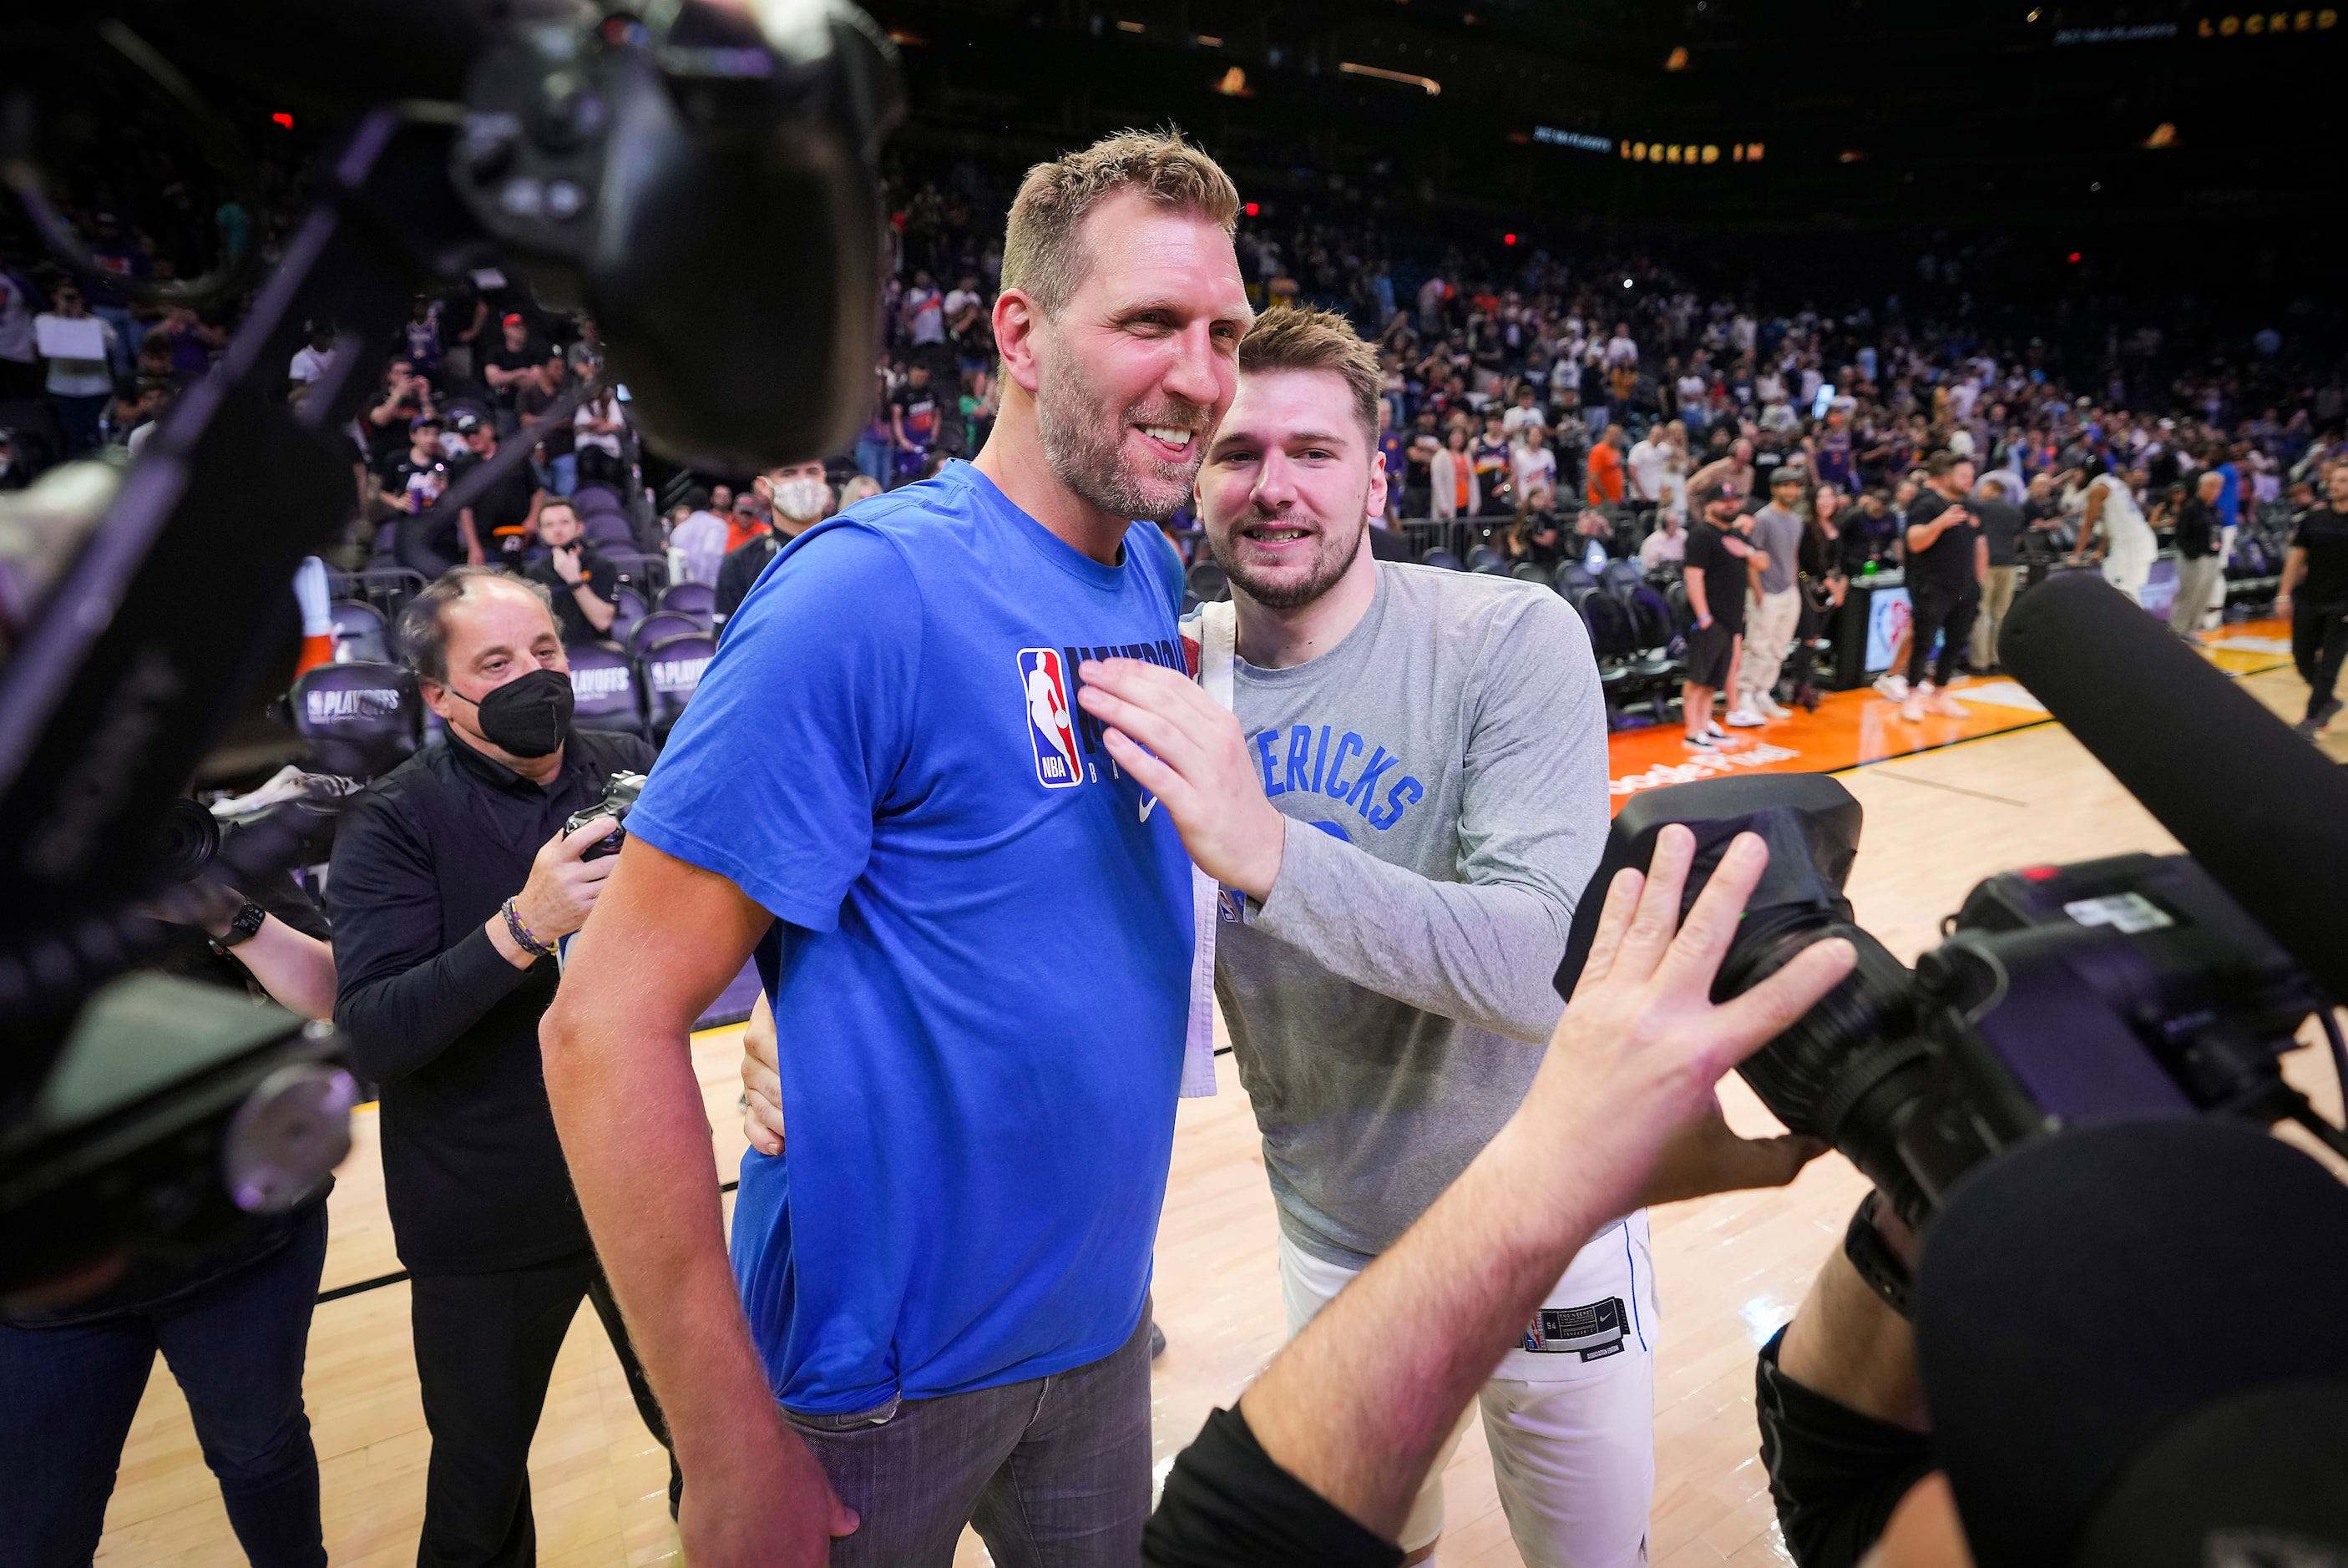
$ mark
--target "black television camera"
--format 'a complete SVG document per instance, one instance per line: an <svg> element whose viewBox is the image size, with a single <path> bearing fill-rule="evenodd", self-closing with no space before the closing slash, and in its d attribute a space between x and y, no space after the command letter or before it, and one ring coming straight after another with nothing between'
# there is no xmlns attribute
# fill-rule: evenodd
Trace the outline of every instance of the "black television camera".
<svg viewBox="0 0 2348 1568"><path fill-rule="evenodd" d="M159 940L139 906L158 888L157 824L256 690L291 627L290 575L343 527L352 500L346 428L377 387L414 296L495 272L521 278L545 306L592 312L645 439L673 457L726 469L757 469L830 449L851 432L869 401L882 237L878 150L901 105L892 46L873 22L841 0L736 5L674 0L630 12L582 0L242 0L198 12L158 0L107 0L81 11L0 23L0 51L30 30L25 58L95 53L142 76L252 213L266 208L238 137L195 80L232 83L340 128L266 277L254 248L203 280L113 280L134 304L203 305L256 292L216 371L179 398L36 609L0 676L0 853L12 897L0 903L0 1295L130 1251L187 1251L217 1230L219 1208L191 1192L282 1202L294 1179L239 1184L218 1155L281 1067L331 1048L309 1029L262 1038L205 1036L139 978L135 995L121 979ZM43 184L42 137L52 109L30 86L0 107L0 175L54 254L85 273L98 267ZM554 404L440 499L452 510L496 482L586 396L584 386ZM298 404L281 400L284 367L315 320L339 324L334 354ZM261 860L276 836L246 831L223 844L223 861Z"/></svg>
<svg viewBox="0 0 2348 1568"><path fill-rule="evenodd" d="M1608 882L1624 866L1646 867L1662 828L1682 822L1698 841L1683 914L1739 831L1759 834L1771 855L1715 985L1722 998L1756 985L1814 941L1840 935L1857 949L1855 970L1795 1025L1746 1060L1739 1073L1788 1129L1823 1138L1851 1160L1919 1233L1966 1173L2017 1144L2094 1121L2129 1116L2211 1114L2271 1124L2288 1118L2345 1155L2348 1140L2284 1081L2278 1062L2310 1014L2319 1016L2346 1087L2348 1060L2331 1004L2348 965L2348 789L2338 769L2137 606L2090 576L2040 586L2018 605L2001 642L2001 658L2195 856L2136 855L2006 872L1978 884L1912 973L1856 923L1842 890L1859 848L1860 808L1831 777L1745 775L1663 789L1632 801L1615 820L1599 870L1581 903L1556 986L1569 998L1587 958ZM2229 758L2241 789L2179 759L2179 745Z"/></svg>
<svg viewBox="0 0 2348 1568"><path fill-rule="evenodd" d="M600 817L610 816L617 823L610 833L582 851L582 860L595 860L617 854L626 838L624 821L646 781L646 775L623 769L612 775L602 801L574 812L565 820L564 834L574 833Z"/></svg>
<svg viewBox="0 0 2348 1568"><path fill-rule="evenodd" d="M1815 941L1840 935L1858 950L1855 971L1806 1016L1744 1064L1741 1075L1787 1128L1825 1139L1848 1156L1920 1232L1960 1178L2003 1150L2068 1126L2115 1116L2208 1112L2270 1122L2293 1117L2340 1140L2283 1079L2277 1063L2311 1012L2325 1012L2321 991L2197 863L2184 857L2137 854L2003 872L1978 884L1947 924L1948 939L1909 970L1855 923L1842 887L1859 849L1860 805L1831 777L1746 775L1668 788L1636 799L1616 819L1601 867L1581 906L1559 989L1569 993L1585 961L1606 885L1622 867L1648 865L1659 830L1675 821L1694 830L1699 846L1686 896L1691 903L1738 832L1759 834L1771 854L1715 985L1724 998L1755 986Z"/></svg>

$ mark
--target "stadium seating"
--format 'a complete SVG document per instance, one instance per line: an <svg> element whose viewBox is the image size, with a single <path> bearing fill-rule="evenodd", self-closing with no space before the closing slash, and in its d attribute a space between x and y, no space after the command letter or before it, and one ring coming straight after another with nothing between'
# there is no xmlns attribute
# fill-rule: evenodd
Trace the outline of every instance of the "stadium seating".
<svg viewBox="0 0 2348 1568"><path fill-rule="evenodd" d="M1508 566L1505 559L1498 550L1488 544L1478 544L1470 549L1468 558L1468 570L1476 573L1492 575L1508 575Z"/></svg>
<svg viewBox="0 0 2348 1568"><path fill-rule="evenodd" d="M581 728L646 735L647 728L644 711L642 684L636 664L623 648L608 641L571 647L568 654L574 696L574 723Z"/></svg>
<svg viewBox="0 0 2348 1568"><path fill-rule="evenodd" d="M616 511L581 513L582 531L586 540L608 554L619 550L633 550L636 543L633 529L624 515Z"/></svg>
<svg viewBox="0 0 2348 1568"><path fill-rule="evenodd" d="M648 613L645 598L633 587L622 586L613 595L615 612L613 620L606 634L607 638L624 647L633 645L633 634L635 627Z"/></svg>
<svg viewBox="0 0 2348 1568"><path fill-rule="evenodd" d="M392 660L390 631L384 612L364 601L345 600L333 603L331 612L335 628L335 663L386 663Z"/></svg>
<svg viewBox="0 0 2348 1568"><path fill-rule="evenodd" d="M1186 584L1189 593L1201 603L1228 601L1231 596L1228 578L1222 568L1210 561L1200 561L1189 567L1186 575Z"/></svg>
<svg viewBox="0 0 2348 1568"><path fill-rule="evenodd" d="M705 632L714 629L715 589L710 584L695 582L683 582L672 584L660 592L656 603L660 610L685 614L695 619Z"/></svg>
<svg viewBox="0 0 2348 1568"><path fill-rule="evenodd" d="M655 644L670 637L705 633L710 629L700 621L681 612L661 609L645 615L631 629L628 648L640 657Z"/></svg>
<svg viewBox="0 0 2348 1568"><path fill-rule="evenodd" d="M648 716L654 739L662 743L694 694L702 675L716 651L716 639L708 634L695 633L668 637L650 646L641 659Z"/></svg>
<svg viewBox="0 0 2348 1568"><path fill-rule="evenodd" d="M286 698L290 720L307 745L318 770L365 781L387 771L418 748L423 707L413 675L402 665L378 661L355 661L320 665L296 678Z"/></svg>
<svg viewBox="0 0 2348 1568"><path fill-rule="evenodd" d="M1438 546L1427 550L1420 559L1423 564L1452 571L1463 570L1462 564L1457 556L1448 550Z"/></svg>

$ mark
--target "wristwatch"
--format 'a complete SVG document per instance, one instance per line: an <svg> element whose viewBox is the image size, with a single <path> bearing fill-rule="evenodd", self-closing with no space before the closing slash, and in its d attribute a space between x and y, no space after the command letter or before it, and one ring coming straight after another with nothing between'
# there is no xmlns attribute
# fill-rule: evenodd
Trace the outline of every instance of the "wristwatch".
<svg viewBox="0 0 2348 1568"><path fill-rule="evenodd" d="M238 911L231 922L228 931L218 937L209 939L209 944L215 954L223 957L229 956L230 950L256 936L268 916L267 912L256 903L247 902Z"/></svg>

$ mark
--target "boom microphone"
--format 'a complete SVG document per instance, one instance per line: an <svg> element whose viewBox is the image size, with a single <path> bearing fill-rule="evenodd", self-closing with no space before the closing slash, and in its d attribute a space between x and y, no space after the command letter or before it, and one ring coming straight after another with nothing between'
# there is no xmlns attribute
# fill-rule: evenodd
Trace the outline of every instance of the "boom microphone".
<svg viewBox="0 0 2348 1568"><path fill-rule="evenodd" d="M2019 600L1999 636L1999 659L2243 908L2335 998L2348 997L2348 778L2332 762L2137 604L2091 573L2059 574Z"/></svg>

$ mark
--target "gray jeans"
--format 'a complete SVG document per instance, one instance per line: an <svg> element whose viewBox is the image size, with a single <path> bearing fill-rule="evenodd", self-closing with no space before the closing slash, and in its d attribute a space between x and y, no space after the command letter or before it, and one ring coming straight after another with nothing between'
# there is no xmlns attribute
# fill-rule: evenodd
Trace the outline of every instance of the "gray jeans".
<svg viewBox="0 0 2348 1568"><path fill-rule="evenodd" d="M2190 560L2180 555L2176 562L2176 590L2169 614L2170 627L2181 635L2190 635L2201 624L2223 570L2222 557L2215 553Z"/></svg>
<svg viewBox="0 0 2348 1568"><path fill-rule="evenodd" d="M857 1532L832 1544L833 1568L949 1568L964 1522L975 1528L999 1568L1125 1568L1138 1563L1152 1487L1148 1306L1128 1344L1100 1361L1042 1378L925 1400L892 1400L876 1409L839 1416L785 1412L823 1467L835 1491L861 1518Z"/></svg>

